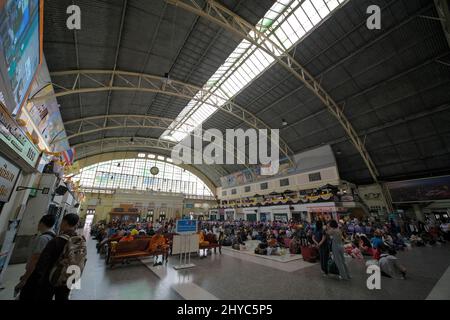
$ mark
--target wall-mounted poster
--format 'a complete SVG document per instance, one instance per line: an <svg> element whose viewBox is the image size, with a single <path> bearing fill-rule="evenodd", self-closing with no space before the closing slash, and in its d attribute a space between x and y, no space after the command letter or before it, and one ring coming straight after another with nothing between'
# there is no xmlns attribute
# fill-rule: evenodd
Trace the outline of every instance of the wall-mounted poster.
<svg viewBox="0 0 450 320"><path fill-rule="evenodd" d="M38 100L35 102L28 102L24 109L26 109L28 116L23 111L20 115L20 118L27 122L32 121L35 126L27 126L29 132L33 132L35 127L43 139L51 149L50 151L62 151L70 149L69 143L66 138L65 140L66 134L59 107L59 106L55 97L44 100ZM43 59L43 63L38 72L34 81L33 81L30 93L30 98L51 95L54 93L54 89L51 83L51 79L45 59Z"/></svg>
<svg viewBox="0 0 450 320"><path fill-rule="evenodd" d="M450 199L450 176L443 176L439 177L402 181L386 183L393 202L399 203L400 202L424 202Z"/></svg>
<svg viewBox="0 0 450 320"><path fill-rule="evenodd" d="M0 95L10 114L16 114L26 99L31 84L41 61L41 51L42 47L40 33L41 11L39 6L40 0L2 0L0 6Z"/></svg>
<svg viewBox="0 0 450 320"><path fill-rule="evenodd" d="M26 135L14 120L4 108L0 104L0 147L4 148L4 145L11 149L24 160L32 167L34 168L37 163L39 156L39 151L34 144L30 141Z"/></svg>
<svg viewBox="0 0 450 320"><path fill-rule="evenodd" d="M16 182L20 172L20 169L2 156L0 154L0 202L8 202L13 191Z"/></svg>

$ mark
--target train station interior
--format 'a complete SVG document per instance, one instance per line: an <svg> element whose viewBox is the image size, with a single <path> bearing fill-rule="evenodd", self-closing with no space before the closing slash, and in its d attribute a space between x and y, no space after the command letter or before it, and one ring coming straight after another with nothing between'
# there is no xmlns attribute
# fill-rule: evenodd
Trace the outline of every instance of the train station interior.
<svg viewBox="0 0 450 320"><path fill-rule="evenodd" d="M441 0L51 0L0 0L0 300L443 300L450 299L450 2Z"/></svg>

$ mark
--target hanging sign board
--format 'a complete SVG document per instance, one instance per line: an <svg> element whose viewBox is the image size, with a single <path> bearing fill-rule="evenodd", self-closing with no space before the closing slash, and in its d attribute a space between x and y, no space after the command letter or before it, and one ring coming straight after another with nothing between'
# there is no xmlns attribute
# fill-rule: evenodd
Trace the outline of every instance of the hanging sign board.
<svg viewBox="0 0 450 320"><path fill-rule="evenodd" d="M20 169L7 160L2 156L0 154L0 202L8 202L12 193L14 189L14 186L20 173Z"/></svg>
<svg viewBox="0 0 450 320"><path fill-rule="evenodd" d="M12 118L4 107L0 103L0 141L7 145L10 148L24 160L33 168L36 166L39 156L39 151L35 145L31 142L22 130L18 125Z"/></svg>
<svg viewBox="0 0 450 320"><path fill-rule="evenodd" d="M182 234L195 233L197 232L197 220L181 219L182 220L177 220L176 225L176 233Z"/></svg>

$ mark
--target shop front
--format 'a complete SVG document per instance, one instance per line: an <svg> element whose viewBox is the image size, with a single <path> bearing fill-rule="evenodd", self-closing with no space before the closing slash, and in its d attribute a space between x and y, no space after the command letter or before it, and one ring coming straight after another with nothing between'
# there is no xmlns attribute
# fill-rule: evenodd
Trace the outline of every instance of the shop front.
<svg viewBox="0 0 450 320"><path fill-rule="evenodd" d="M218 212L220 211L216 210L210 210L209 213L209 220L214 221L218 220Z"/></svg>
<svg viewBox="0 0 450 320"><path fill-rule="evenodd" d="M231 221L235 220L235 209L225 209L225 218L227 221Z"/></svg>

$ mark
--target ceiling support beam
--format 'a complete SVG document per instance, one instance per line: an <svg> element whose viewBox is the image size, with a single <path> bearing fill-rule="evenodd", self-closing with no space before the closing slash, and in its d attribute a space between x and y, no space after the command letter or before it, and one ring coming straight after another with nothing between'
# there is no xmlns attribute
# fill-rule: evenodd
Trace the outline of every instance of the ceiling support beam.
<svg viewBox="0 0 450 320"><path fill-rule="evenodd" d="M134 159L138 156L135 154L140 151L113 151L105 153L100 153L97 149L97 153L86 155L81 158L77 160L78 166L77 170L70 173L78 174L80 170L91 165L110 160ZM217 184L209 177L202 171L193 165L176 165L170 162L165 159L164 160L156 159L159 161L174 165L179 167L192 173L202 180L211 190L214 195L216 192ZM154 155L159 155L156 151ZM141 158L145 160L147 158ZM220 174L219 172L215 170L216 172Z"/></svg>
<svg viewBox="0 0 450 320"><path fill-rule="evenodd" d="M235 34L247 40L271 56L277 62L298 79L324 103L328 110L339 122L349 137L351 141L363 159L374 181L378 182L378 172L375 165L356 131L348 120L341 108L323 88L317 80L284 49L283 44L276 40L273 40L258 30L253 25L225 7L214 1L210 0L206 0L206 4L203 8L196 0L165 0L170 4L175 5L183 9L207 19L217 24Z"/></svg>
<svg viewBox="0 0 450 320"><path fill-rule="evenodd" d="M440 18L437 18L433 17L441 21L445 36L450 47L450 4L448 0L434 0L435 4L439 17Z"/></svg>
<svg viewBox="0 0 450 320"><path fill-rule="evenodd" d="M188 100L195 100L210 105L215 108L231 115L255 129L267 129L270 134L272 128L251 113L232 101L228 101L224 102L222 97L203 88L175 80L168 80L167 78L146 74L122 71L100 70L71 70L69 71L51 72L52 82L55 89L55 93L30 99L33 102L39 102L51 98L55 98L73 94L112 91L136 91L154 93L160 93ZM281 154L281 158L286 158L291 165L295 165L291 157L293 153L289 146L280 138L279 143L279 149ZM80 84L81 78L90 80L82 82L91 86L75 89L76 83ZM115 84L108 83L111 74L115 74ZM68 90L67 82L75 81Z"/></svg>
<svg viewBox="0 0 450 320"><path fill-rule="evenodd" d="M113 130L129 128L142 129L159 129L163 130L167 129L167 124L171 119L142 115L138 116L134 115L111 115L107 116L98 116L75 120L64 123L66 128L68 123L72 124L77 124L78 131L63 138L57 141L69 139L99 132L103 133L109 130ZM134 148L140 145L136 141L140 141L145 148L149 143L152 148L167 150L171 151L179 143L167 140L144 137L131 137L129 136L117 138L106 138L94 140L78 144L72 144L72 147L76 148L78 156L84 152L78 149L93 144L100 144L100 150L105 152L105 143L109 143L109 148L112 141L114 143L114 147L121 148L131 147ZM248 158L247 154L243 154L244 163L239 162L242 151L237 149L237 145L229 143L225 138L224 140L225 146L231 146L234 151L232 155L237 164L241 164L253 174L255 173L249 169L253 166L248 163ZM202 138L204 131L200 132L196 130L190 133L193 137ZM230 148L224 148L224 145L220 144L214 140L210 143L224 149L224 156ZM106 118L111 119L107 122L112 124L111 126L103 127L103 124L93 122L98 121L104 124ZM88 127L87 130L82 130L84 125ZM81 126L77 123L84 124ZM71 132L68 128L66 131ZM224 175L228 175L227 171ZM96 150L98 153L98 146Z"/></svg>
<svg viewBox="0 0 450 320"><path fill-rule="evenodd" d="M133 142L130 141L129 137L117 137L113 138L104 138L81 143L75 145L77 152L77 161L84 159L91 156L100 154L102 153L118 151L130 151L134 149L136 151L142 151L146 150L151 151L159 150L171 152L176 143L165 140L150 138L134 137ZM230 174L219 165L213 165L212 168L220 177ZM178 166L183 167L196 168L195 165L185 164L181 164ZM103 144L104 151L99 150L98 146ZM200 172L200 169L195 169Z"/></svg>

